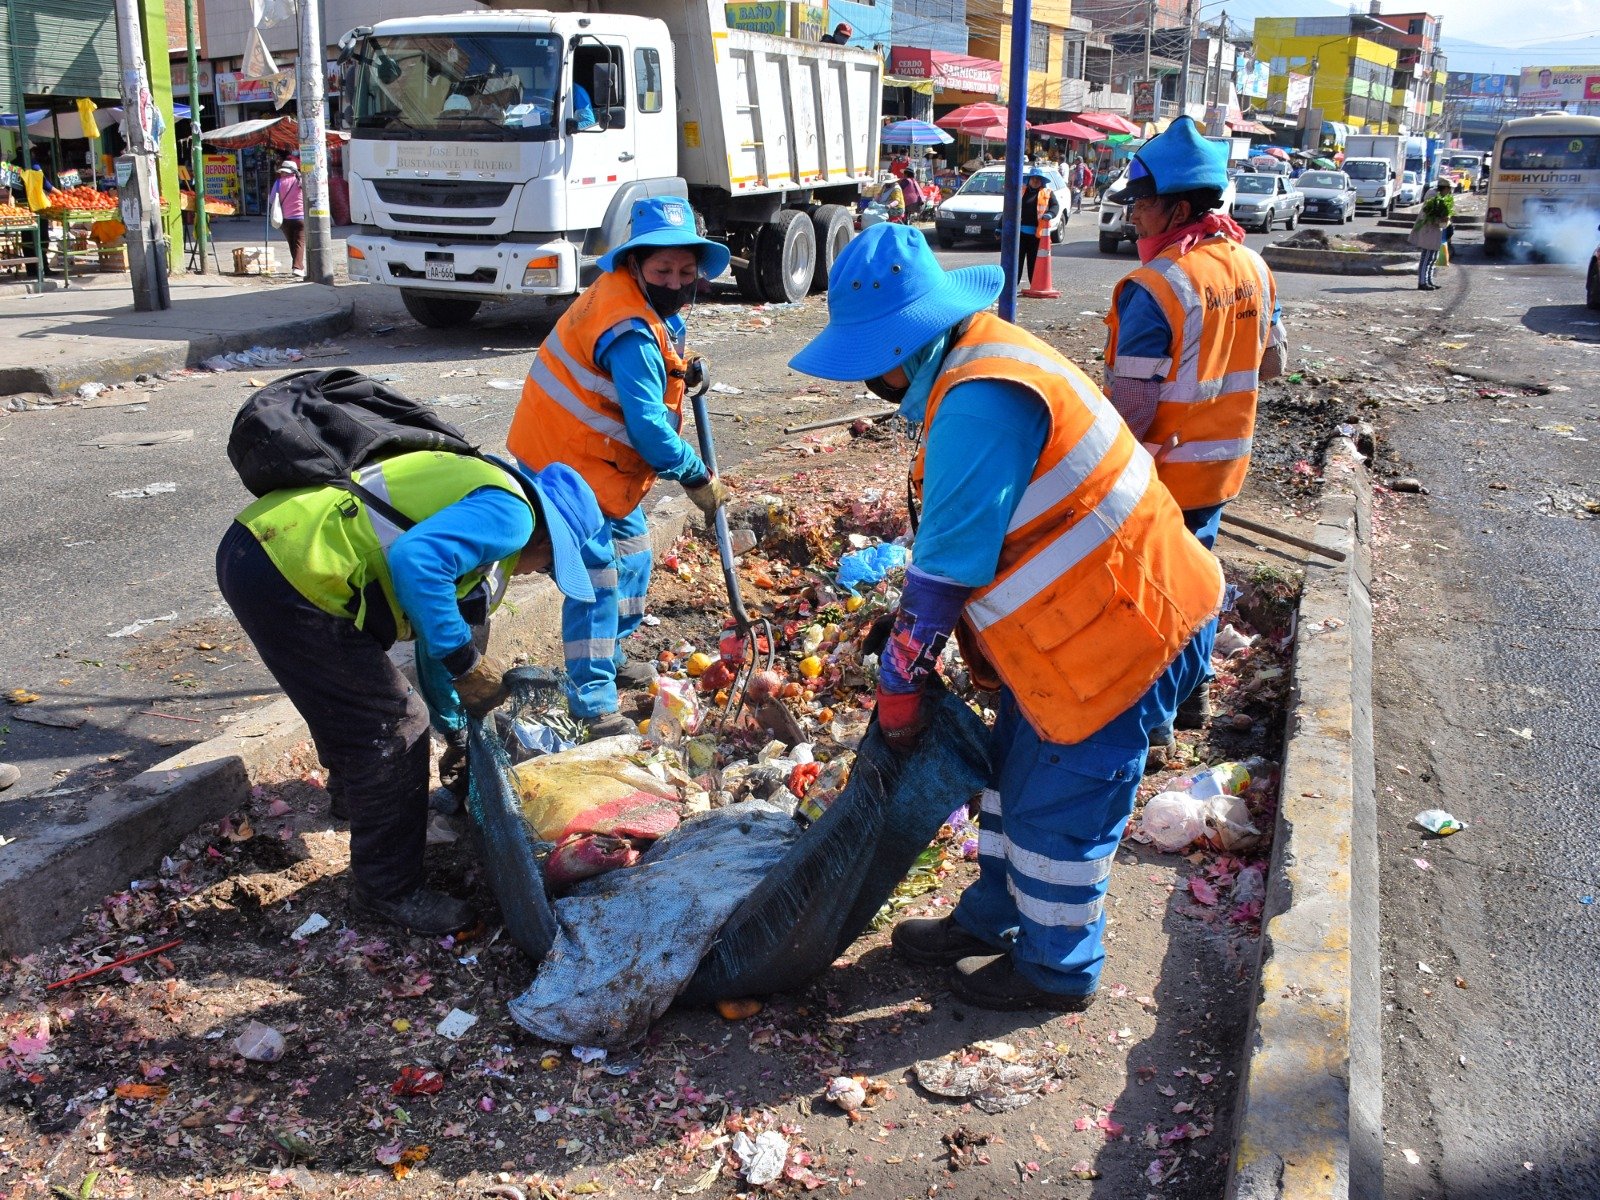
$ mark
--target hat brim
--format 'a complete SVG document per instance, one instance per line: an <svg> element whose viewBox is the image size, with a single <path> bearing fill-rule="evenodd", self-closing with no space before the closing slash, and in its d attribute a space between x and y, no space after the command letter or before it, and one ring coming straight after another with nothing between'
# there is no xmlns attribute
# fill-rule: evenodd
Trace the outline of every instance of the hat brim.
<svg viewBox="0 0 1600 1200"><path fill-rule="evenodd" d="M493 457L492 461L513 473L537 507L536 517L549 536L552 549L552 576L559 590L568 598L581 603L591 603L596 599L587 566L583 560L580 541L555 504L549 498L536 473L528 470L519 462Z"/></svg>
<svg viewBox="0 0 1600 1200"><path fill-rule="evenodd" d="M726 272L732 254L726 245L699 236L689 231L663 228L636 236L609 251L598 260L600 270L612 272L621 258L630 250L669 247L695 248L705 278L714 279Z"/></svg>
<svg viewBox="0 0 1600 1200"><path fill-rule="evenodd" d="M1000 266L988 264L948 271L939 287L895 311L848 324L831 321L820 334L789 361L790 368L820 378L841 381L870 379L887 372L950 327L995 303L1004 287L1004 275Z"/></svg>

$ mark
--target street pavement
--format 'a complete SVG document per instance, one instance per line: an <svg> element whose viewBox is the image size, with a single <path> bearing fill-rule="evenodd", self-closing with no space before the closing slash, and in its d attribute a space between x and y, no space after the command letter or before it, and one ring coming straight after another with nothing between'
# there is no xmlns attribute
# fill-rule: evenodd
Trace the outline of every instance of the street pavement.
<svg viewBox="0 0 1600 1200"><path fill-rule="evenodd" d="M1398 1197L1600 1196L1591 1067L1599 996L1593 966L1600 870L1586 766L1600 750L1595 687L1594 528L1576 495L1598 501L1594 388L1600 370L1600 321L1582 308L1582 273L1573 266L1490 264L1466 240L1440 292L1419 296L1409 279L1277 275L1296 361L1344 355L1378 379L1445 381L1451 402L1380 409L1388 472L1419 475L1433 494L1383 499L1378 550L1377 728L1383 880L1388 1191ZM234 628L212 581L212 549L244 496L223 453L237 405L276 370L182 377L123 394L138 404L0 415L0 442L10 474L1 581L0 691L23 686L42 700L0 712L0 757L22 767L24 781L0 803L0 834L11 836L32 821L72 820L76 799L217 730L271 693L271 683ZM531 301L492 308L462 331L423 330L387 292L356 288L355 326L319 366L353 365L432 402L490 448L501 444L528 361L554 313ZM818 386L786 369L786 360L825 317L818 301L794 309L748 307L721 291L694 312L694 337L728 391L712 397L720 452L734 463L784 439L783 426L872 406L854 388ZM1092 211L1073 218L1052 262L1060 301L1019 301L1019 320L1038 330L1093 323L1135 255L1098 251ZM1439 360L1573 389L1539 397L1449 378ZM1427 842L1406 825L1417 810L1449 808L1473 826L1449 842ZM141 447L93 445L109 433L188 431L191 440ZM949 267L996 260L993 247L964 246L938 255ZM24 708L58 717L54 726L20 721ZM174 489L126 499L110 495L166 483ZM1284 235L1249 235L1255 248Z"/></svg>

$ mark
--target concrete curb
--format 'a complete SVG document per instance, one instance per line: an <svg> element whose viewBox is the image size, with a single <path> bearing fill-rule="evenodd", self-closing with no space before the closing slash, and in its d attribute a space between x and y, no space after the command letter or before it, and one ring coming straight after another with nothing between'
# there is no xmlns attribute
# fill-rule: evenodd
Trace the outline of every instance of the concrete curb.
<svg viewBox="0 0 1600 1200"><path fill-rule="evenodd" d="M240 719L225 734L194 746L90 800L82 821L44 828L10 845L0 865L0 953L22 956L75 930L87 908L145 874L195 828L222 817L246 803L252 785L281 763L310 733L289 700L278 700ZM491 624L491 652L508 657L560 638L561 595L548 577L536 576L516 579ZM649 517L652 546L659 558L683 533L693 510L687 499L675 496L655 506Z"/></svg>
<svg viewBox="0 0 1600 1200"><path fill-rule="evenodd" d="M1377 855L1371 706L1370 487L1360 456L1349 439L1337 438L1328 450L1317 540L1348 555L1343 564L1308 560L1296 634L1294 687L1284 749L1281 799L1263 925L1260 995L1246 1047L1228 1200L1341 1200L1381 1195L1382 1105Z"/></svg>
<svg viewBox="0 0 1600 1200"><path fill-rule="evenodd" d="M223 333L197 333L186 340L168 339L100 356L89 356L58 364L0 366L0 395L29 392L58 396L73 392L80 384L88 382L119 383L132 381L138 376L196 365L207 358L264 344L303 346L347 330L352 325L354 300L338 299L334 310L312 317L267 322L252 330Z"/></svg>
<svg viewBox="0 0 1600 1200"><path fill-rule="evenodd" d="M1415 270L1416 253L1365 252L1308 249L1273 244L1264 248L1261 255L1273 269L1344 276L1404 274Z"/></svg>

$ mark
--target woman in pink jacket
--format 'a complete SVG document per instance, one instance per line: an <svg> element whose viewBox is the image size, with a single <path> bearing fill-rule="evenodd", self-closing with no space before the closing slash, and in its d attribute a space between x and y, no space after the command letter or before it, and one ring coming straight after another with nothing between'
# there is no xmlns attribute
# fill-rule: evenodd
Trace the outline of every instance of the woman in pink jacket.
<svg viewBox="0 0 1600 1200"><path fill-rule="evenodd" d="M281 207L282 217L281 229L288 243L292 260L292 275L296 278L305 278L305 238L304 201L298 161L287 157L279 166L271 194Z"/></svg>

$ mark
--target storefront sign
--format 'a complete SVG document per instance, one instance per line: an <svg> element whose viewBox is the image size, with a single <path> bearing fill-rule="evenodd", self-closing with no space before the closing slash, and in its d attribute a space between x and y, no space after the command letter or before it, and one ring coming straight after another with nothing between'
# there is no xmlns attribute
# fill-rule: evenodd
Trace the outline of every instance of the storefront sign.
<svg viewBox="0 0 1600 1200"><path fill-rule="evenodd" d="M725 21L729 28L795 38L800 40L815 41L821 37L827 17L826 5L773 0L773 2L738 2L725 4Z"/></svg>
<svg viewBox="0 0 1600 1200"><path fill-rule="evenodd" d="M174 59L171 64L171 80L174 93L189 94L188 73L188 63L182 59ZM215 85L213 70L210 64L201 62L197 71L198 91L202 93L211 92Z"/></svg>
<svg viewBox="0 0 1600 1200"><path fill-rule="evenodd" d="M238 207L241 196L241 185L237 155L231 153L213 152L202 155L202 166L204 186L204 195L210 198L226 201Z"/></svg>
<svg viewBox="0 0 1600 1200"><path fill-rule="evenodd" d="M891 49L889 74L895 77L930 80L939 88L955 91L973 92L994 96L999 96L1003 77L1001 64L997 61L921 48L895 46Z"/></svg>

